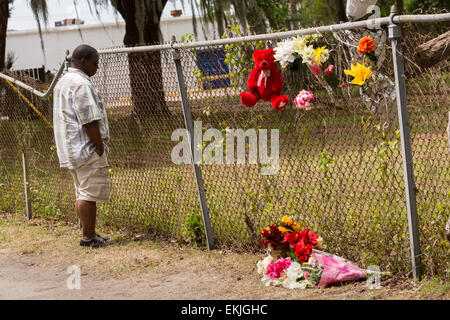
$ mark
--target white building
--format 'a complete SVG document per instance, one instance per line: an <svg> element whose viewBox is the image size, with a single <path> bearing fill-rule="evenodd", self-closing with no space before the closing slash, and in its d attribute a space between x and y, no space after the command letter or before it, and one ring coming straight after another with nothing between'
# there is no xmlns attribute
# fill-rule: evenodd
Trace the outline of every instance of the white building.
<svg viewBox="0 0 450 320"><path fill-rule="evenodd" d="M88 44L98 49L123 46L123 40L125 33L125 22L114 23L91 25L74 25L50 28L43 30L42 35L44 46L44 52L41 46L41 39L37 30L7 31L6 48L6 52L13 52L15 60L13 67L14 70L19 70L45 67L45 69L53 72L57 71L64 59L66 50L72 51L78 45L82 43ZM189 33L193 33L192 16L181 16L174 18L163 18L160 22L160 27L163 37L164 42L170 41L172 34L178 39L183 35ZM198 34L197 33L198 40L211 39L211 34L205 37L200 22L198 18L197 26ZM209 27L210 33L213 33L213 27Z"/></svg>
<svg viewBox="0 0 450 320"><path fill-rule="evenodd" d="M34 69L45 67L45 71L56 72L64 61L66 50L73 51L75 47L82 43L90 45L98 49L102 49L123 46L123 40L125 33L125 22L90 25L70 25L43 29L42 38L44 45L44 51L41 46L41 38L37 30L31 30L11 31L7 32L6 47L6 52L13 52L15 60L12 70L31 70L30 76L34 77ZM130 104L131 89L129 83L129 72L127 54L117 54L113 57L109 55L101 56L99 70L97 74L93 79L108 106ZM163 17L160 22L160 28L164 42L169 42L173 34L179 41L182 35L193 33L192 16ZM170 96L177 90L177 84L173 81L175 69L171 61L165 61L167 57L162 57L164 91ZM206 37L199 17L197 23L197 41L213 38L214 27L209 24L209 33ZM198 82L187 85L189 90L197 90L203 85Z"/></svg>

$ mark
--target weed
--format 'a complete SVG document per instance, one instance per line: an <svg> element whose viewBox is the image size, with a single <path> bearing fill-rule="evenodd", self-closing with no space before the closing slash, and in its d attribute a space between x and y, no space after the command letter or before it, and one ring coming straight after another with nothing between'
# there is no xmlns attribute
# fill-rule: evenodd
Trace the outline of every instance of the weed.
<svg viewBox="0 0 450 320"><path fill-rule="evenodd" d="M193 210L192 212L186 215L185 221L182 225L182 232L183 236L186 241L194 244L195 245L202 245L205 241L205 235L202 216L197 212Z"/></svg>

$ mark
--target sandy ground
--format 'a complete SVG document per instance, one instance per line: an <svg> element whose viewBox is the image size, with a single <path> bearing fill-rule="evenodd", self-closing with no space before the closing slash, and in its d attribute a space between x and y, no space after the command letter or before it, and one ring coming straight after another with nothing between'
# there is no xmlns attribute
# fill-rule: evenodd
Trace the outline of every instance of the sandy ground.
<svg viewBox="0 0 450 320"><path fill-rule="evenodd" d="M327 288L299 290L291 290L275 287L264 287L256 270L256 262L265 255L216 250L210 251L196 249L171 241L158 240L141 235L133 235L127 236L118 232L105 233L111 237L111 245L105 248L84 248L78 246L79 232L75 224L50 224L44 221L36 221L28 222L23 219L0 217L0 299L62 299L66 300L95 299L208 300L242 300L331 299L449 299L449 285L444 283L428 282L416 283L407 279L390 278L382 280L382 289L368 289L365 281ZM67 283L74 278L75 272L68 273L68 266L76 265L80 271L80 289L69 289Z"/></svg>

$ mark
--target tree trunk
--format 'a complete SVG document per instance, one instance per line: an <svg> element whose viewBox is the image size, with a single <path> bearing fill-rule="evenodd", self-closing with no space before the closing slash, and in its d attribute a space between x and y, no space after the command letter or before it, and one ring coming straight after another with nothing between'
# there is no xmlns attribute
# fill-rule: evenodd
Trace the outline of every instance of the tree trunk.
<svg viewBox="0 0 450 320"><path fill-rule="evenodd" d="M267 31L265 20L265 19L262 14L256 0L247 0L247 19L251 33L255 34L259 34L264 33Z"/></svg>
<svg viewBox="0 0 450 320"><path fill-rule="evenodd" d="M325 0L325 4L327 9L328 14L330 19L334 20L334 15L332 14L332 10L330 2L330 0Z"/></svg>
<svg viewBox="0 0 450 320"><path fill-rule="evenodd" d="M128 56L129 64L130 82L133 105L133 113L138 117L146 117L157 114L164 114L169 113L165 99L161 65L161 51L154 51L143 53L130 53ZM124 43L127 47L131 47L139 45L152 44L162 42L159 25L161 14L167 0L123 0L119 1L110 1L126 22L126 31L124 39Z"/></svg>
<svg viewBox="0 0 450 320"><path fill-rule="evenodd" d="M237 17L241 25L243 32L244 36L248 34L248 26L246 14L247 10L246 6L246 2L241 0L232 0L232 3L234 7L236 14Z"/></svg>
<svg viewBox="0 0 450 320"><path fill-rule="evenodd" d="M346 9L343 0L335 0L336 14L339 21L339 22L343 22L347 21L346 13Z"/></svg>
<svg viewBox="0 0 450 320"><path fill-rule="evenodd" d="M291 29L294 30L300 29L299 28L298 17L298 13L296 0L290 0L291 17L292 17L291 25Z"/></svg>
<svg viewBox="0 0 450 320"><path fill-rule="evenodd" d="M5 52L6 46L6 37L7 27L9 15L9 0L1 0L0 3L0 70L3 70L5 66L6 50Z"/></svg>
<svg viewBox="0 0 450 320"><path fill-rule="evenodd" d="M396 6L398 15L399 14L403 14L404 6L404 0L396 0Z"/></svg>
<svg viewBox="0 0 450 320"><path fill-rule="evenodd" d="M220 37L224 35L225 31L224 13L223 4L221 0L215 0L214 3L214 12L215 18L217 23L218 31Z"/></svg>
<svg viewBox="0 0 450 320"><path fill-rule="evenodd" d="M421 45L417 47L415 54L415 59L418 65L423 68L428 68L449 57L450 55L450 31L447 32Z"/></svg>

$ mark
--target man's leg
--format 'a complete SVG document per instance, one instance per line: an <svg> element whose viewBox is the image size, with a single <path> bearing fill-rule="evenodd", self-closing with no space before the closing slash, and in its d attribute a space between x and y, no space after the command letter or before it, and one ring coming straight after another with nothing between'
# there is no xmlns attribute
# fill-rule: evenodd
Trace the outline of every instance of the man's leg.
<svg viewBox="0 0 450 320"><path fill-rule="evenodd" d="M83 200L76 200L77 211L81 222L83 235L83 239L86 240L92 239L95 235L96 215L96 202Z"/></svg>

